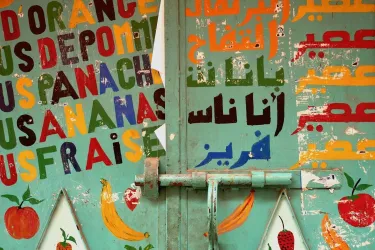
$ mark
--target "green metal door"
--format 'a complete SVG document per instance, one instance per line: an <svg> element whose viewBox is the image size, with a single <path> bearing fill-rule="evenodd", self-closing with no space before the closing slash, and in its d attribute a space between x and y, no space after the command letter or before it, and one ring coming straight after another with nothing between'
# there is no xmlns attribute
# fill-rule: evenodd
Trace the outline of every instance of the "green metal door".
<svg viewBox="0 0 375 250"><path fill-rule="evenodd" d="M262 249L271 250L375 249L374 152L375 40L374 3L366 0L321 1L165 0L165 34L166 72L165 89L162 84L162 74L150 69L153 50L158 22L159 0L62 0L50 1L2 0L0 4L0 171L0 249L82 250L137 249L198 249ZM159 142L156 135L162 124L166 124L166 150Z"/></svg>
<svg viewBox="0 0 375 250"><path fill-rule="evenodd" d="M313 249L375 249L374 223L375 219L373 152L374 144L375 44L374 3L369 1L284 1L166 0L166 59L167 160L167 176L159 175L160 185L181 185L187 188L167 187L167 249ZM270 174L280 175L292 172L291 183L272 185ZM191 182L198 181L203 174L207 184L195 189ZM245 176L252 176L253 187L239 180ZM164 183L173 176L181 182Z"/></svg>
<svg viewBox="0 0 375 250"><path fill-rule="evenodd" d="M144 0L135 1L115 0L42 0L38 1L20 0L0 0L0 58L0 249L8 250L101 249L165 249L165 210L162 196L159 202L141 198L143 192L134 185L134 175L143 173L143 162L146 157L161 157L164 161L165 151L159 144L154 132L165 120L164 90L159 73L150 69L160 1Z"/></svg>

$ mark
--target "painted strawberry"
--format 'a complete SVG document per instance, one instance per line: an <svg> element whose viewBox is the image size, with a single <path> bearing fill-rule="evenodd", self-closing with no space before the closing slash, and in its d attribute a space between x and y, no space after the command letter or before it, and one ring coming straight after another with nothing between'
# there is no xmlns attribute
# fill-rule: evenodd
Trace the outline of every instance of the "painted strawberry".
<svg viewBox="0 0 375 250"><path fill-rule="evenodd" d="M124 199L127 206L131 211L133 211L139 203L139 199L141 198L141 189L140 187L136 187L133 182L130 189L129 187L124 193Z"/></svg>
<svg viewBox="0 0 375 250"><path fill-rule="evenodd" d="M283 229L283 230L279 232L278 237L278 243L281 250L294 250L294 236L292 232L285 229L284 223L281 217L279 216L280 219L282 223Z"/></svg>
<svg viewBox="0 0 375 250"><path fill-rule="evenodd" d="M62 231L62 235L64 239L64 241L63 242L59 242L56 247L56 250L72 250L72 246L71 244L66 241L68 241L75 242L73 243L77 244L75 238L71 236L67 235L66 235L65 231L61 228L59 229Z"/></svg>

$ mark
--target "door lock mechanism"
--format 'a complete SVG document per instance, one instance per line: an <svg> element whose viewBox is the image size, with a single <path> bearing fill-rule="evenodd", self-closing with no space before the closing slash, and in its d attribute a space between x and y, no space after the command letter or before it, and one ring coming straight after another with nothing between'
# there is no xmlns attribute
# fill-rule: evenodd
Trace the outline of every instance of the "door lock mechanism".
<svg viewBox="0 0 375 250"><path fill-rule="evenodd" d="M217 199L218 190L219 186L243 187L264 188L272 188L311 189L337 189L341 187L341 182L343 179L343 173L339 170L291 170L287 169L271 170L228 171L211 173L208 171L191 171L185 174L159 174L159 158L146 158L144 166L144 174L135 176L135 185L143 187L143 196L155 199L159 197L159 187L190 187L196 189L208 189L207 203L208 215L209 250L213 249L218 250L217 217L218 206Z"/></svg>
<svg viewBox="0 0 375 250"><path fill-rule="evenodd" d="M135 178L135 185L139 186L143 186L143 195L149 198L157 198L159 194L159 187L178 186L191 187L195 189L203 189L208 187L213 181L217 182L219 186L228 186L239 187L239 186L259 188L270 187L276 187L278 188L291 185L292 183L293 174L289 172L279 171L269 171L255 170L247 172L236 172L232 171L224 173L210 173L202 171L195 171L185 174L159 174L159 162L157 158L148 158L145 160L144 175L137 175Z"/></svg>

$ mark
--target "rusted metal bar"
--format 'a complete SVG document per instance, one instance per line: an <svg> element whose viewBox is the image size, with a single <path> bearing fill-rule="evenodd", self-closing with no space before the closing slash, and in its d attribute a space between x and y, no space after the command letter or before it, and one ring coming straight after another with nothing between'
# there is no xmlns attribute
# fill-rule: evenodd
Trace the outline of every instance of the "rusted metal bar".
<svg viewBox="0 0 375 250"><path fill-rule="evenodd" d="M259 187L263 187L267 185L287 185L291 184L292 180L292 173L266 173L262 171L253 171L248 174L238 174L234 173L222 174L207 174L203 172L197 172L189 174L162 174L158 176L158 185L163 187L172 186L180 186L201 188L205 188L209 180L215 179L219 185L225 185L242 186L240 185ZM137 175L135 179L135 184L138 186L145 186L145 179L144 175Z"/></svg>
<svg viewBox="0 0 375 250"><path fill-rule="evenodd" d="M208 228L209 236L208 234L209 242L209 250L219 250L218 240L217 223L217 213L218 207L217 203L218 191L218 181L214 179L211 179L208 183L208 194L207 199L208 213Z"/></svg>

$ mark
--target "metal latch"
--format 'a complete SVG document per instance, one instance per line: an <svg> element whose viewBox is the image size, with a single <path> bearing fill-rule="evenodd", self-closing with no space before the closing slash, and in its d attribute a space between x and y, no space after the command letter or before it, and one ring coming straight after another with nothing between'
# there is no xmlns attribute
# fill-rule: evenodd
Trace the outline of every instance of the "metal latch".
<svg viewBox="0 0 375 250"><path fill-rule="evenodd" d="M213 173L202 171L193 171L186 174L159 174L159 158L146 158L144 166L144 174L135 176L135 185L139 186L143 186L143 196L150 198L158 198L159 194L159 187L169 187L174 186L191 187L195 189L208 189L207 208L208 206L208 216L209 250L213 249L218 250L217 217L217 212L218 208L217 201L218 186L244 187L265 188L295 188L300 189L304 188L308 189L329 188L336 189L341 187L341 181L344 178L342 172L338 170L313 170L309 171L291 170L253 170L237 172L233 171L225 171L225 173ZM335 180L331 182L326 182L331 179Z"/></svg>

